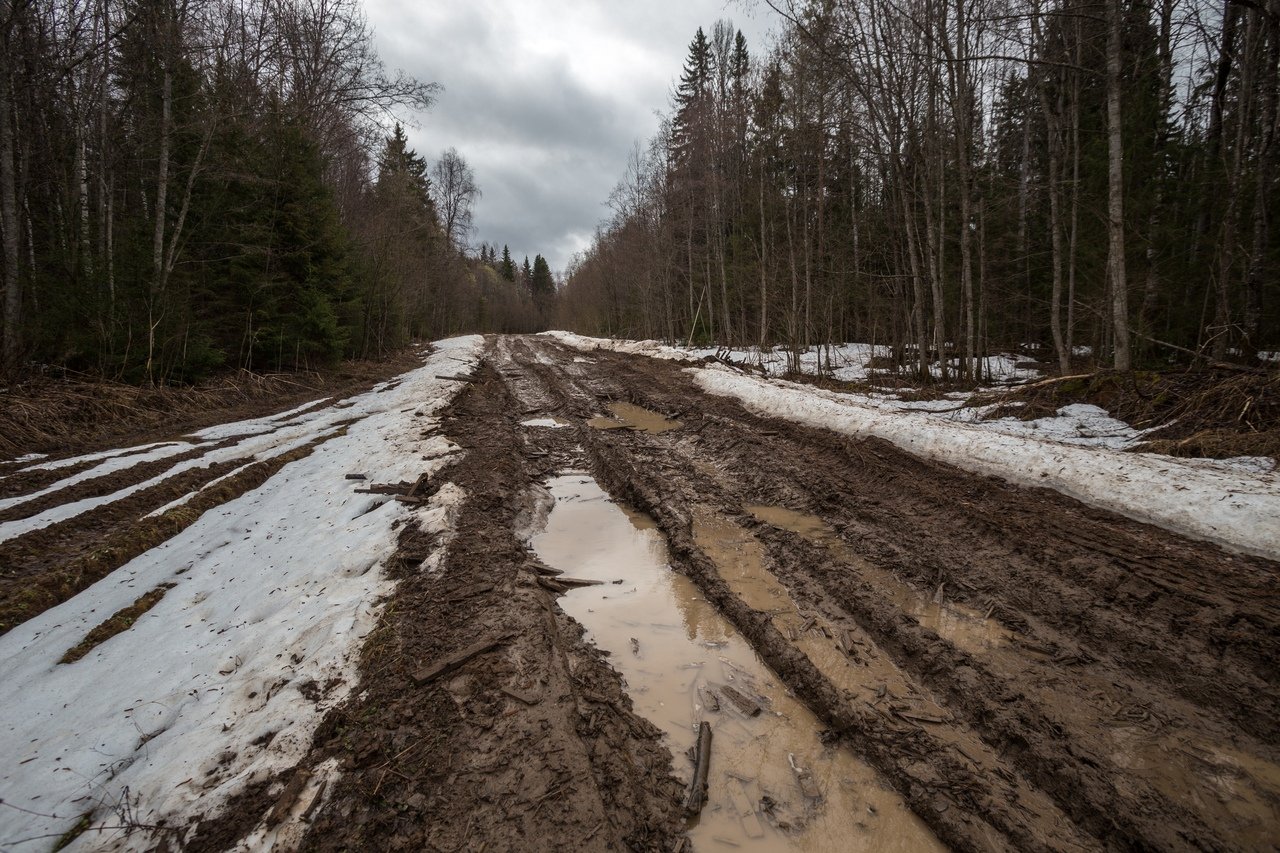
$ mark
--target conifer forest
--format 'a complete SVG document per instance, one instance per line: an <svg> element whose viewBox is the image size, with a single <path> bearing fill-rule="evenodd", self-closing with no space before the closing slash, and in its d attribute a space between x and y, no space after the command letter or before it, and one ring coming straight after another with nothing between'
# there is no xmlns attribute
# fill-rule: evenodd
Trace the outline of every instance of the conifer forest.
<svg viewBox="0 0 1280 853"><path fill-rule="evenodd" d="M528 330L539 325L527 286L517 287L474 252L469 218L481 191L464 155L450 148L433 160L409 148L395 117L430 108L439 86L385 71L357 0L290 2L226 0L103 0L96 2L4 0L0 10L0 228L3 240L3 363L10 374L29 362L144 382L194 381L217 371L295 369L320 366L342 357L378 357L410 341L465 331Z"/></svg>

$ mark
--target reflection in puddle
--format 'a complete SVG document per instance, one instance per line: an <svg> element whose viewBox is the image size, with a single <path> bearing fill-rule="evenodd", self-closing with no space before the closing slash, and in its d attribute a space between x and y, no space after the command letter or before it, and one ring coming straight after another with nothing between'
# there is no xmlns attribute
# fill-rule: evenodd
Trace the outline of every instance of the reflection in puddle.
<svg viewBox="0 0 1280 853"><path fill-rule="evenodd" d="M521 422L521 426L548 428L562 428L569 427L573 425L572 421L558 417L545 417L526 420Z"/></svg>
<svg viewBox="0 0 1280 853"><path fill-rule="evenodd" d="M844 546L835 533L821 518L780 507L763 505L746 505L745 509L762 522L796 533L811 541L825 546L844 562L856 567L861 575L898 607L913 617L923 626L933 631L957 647L976 654L1002 645L1010 639L1010 633L992 619L988 619L981 613L958 603L945 603L925 598L891 572L880 568L860 557Z"/></svg>
<svg viewBox="0 0 1280 853"><path fill-rule="evenodd" d="M697 849L840 851L927 851L943 849L926 828L873 773L846 750L826 747L819 741L820 721L802 704L790 696L750 647L688 579L670 570L665 542L648 518L615 505L589 476L571 474L553 479L549 485L556 502L543 533L533 539L533 547L542 561L575 577L608 581L605 585L575 589L560 599L563 609L586 627L590 640L611 653L611 662L623 675L637 712L665 731L678 774L687 781L692 767L683 755L694 745L698 724L705 719L714 731L707 805L690 833ZM764 710L753 716L753 703Z"/></svg>
<svg viewBox="0 0 1280 853"><path fill-rule="evenodd" d="M657 434L684 426L681 421L670 419L658 413L633 404L619 402L611 403L608 407L613 417L596 417L588 421L588 425L597 429L632 429L652 434Z"/></svg>

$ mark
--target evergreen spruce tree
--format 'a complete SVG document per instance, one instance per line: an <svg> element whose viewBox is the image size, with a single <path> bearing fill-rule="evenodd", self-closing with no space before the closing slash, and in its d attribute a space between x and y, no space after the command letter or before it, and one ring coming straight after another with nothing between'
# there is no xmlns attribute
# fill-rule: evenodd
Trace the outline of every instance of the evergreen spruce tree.
<svg viewBox="0 0 1280 853"><path fill-rule="evenodd" d="M555 292L555 286L549 264L539 253L535 258L532 269L531 287L535 300L544 300L548 301L554 298Z"/></svg>
<svg viewBox="0 0 1280 853"><path fill-rule="evenodd" d="M501 262L499 271L503 278L509 281L514 282L516 278L516 269L510 254L509 247L504 244Z"/></svg>
<svg viewBox="0 0 1280 853"><path fill-rule="evenodd" d="M711 106L712 96L710 83L711 79L712 53L710 44L703 30L700 26L689 48L689 53L677 87L676 98L676 108L672 131L672 147L677 163L682 163L688 160Z"/></svg>

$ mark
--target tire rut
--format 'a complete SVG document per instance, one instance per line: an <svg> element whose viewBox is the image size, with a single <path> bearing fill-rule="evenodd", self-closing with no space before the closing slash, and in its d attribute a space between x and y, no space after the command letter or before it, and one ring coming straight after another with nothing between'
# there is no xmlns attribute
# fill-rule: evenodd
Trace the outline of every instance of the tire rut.
<svg viewBox="0 0 1280 853"><path fill-rule="evenodd" d="M1072 849L1073 842L1119 849L1165 848L1246 849L1266 840L1275 815L1266 775L1273 769L1277 698L1273 677L1277 622L1271 562L1240 557L1093 509L1052 493L1020 489L911 457L880 441L856 441L748 414L734 402L703 395L671 364L593 352L589 360L543 340L504 340L499 348L504 372L520 374L523 393L542 411L587 419L612 400L629 401L684 420L686 428L659 436L576 428L599 481L657 519L685 571L698 582L799 694L880 770L948 843L971 850L992 846L991 832L1020 849ZM859 625L889 657L981 739L1006 773L979 767L922 727L906 737L857 712L774 625L731 593L690 533L692 512L702 503L741 520L765 545L772 568L797 599ZM881 587L860 579L857 560L866 560L915 583L922 599L943 585L953 596L998 618L1016 640L1000 655L971 654L902 612ZM838 533L845 558L796 534L742 518L744 503L776 504L813 512ZM1202 802L1196 775L1225 771L1252 788L1239 804ZM1027 790L1054 803L1028 816ZM1224 758L1196 754L1203 744L1222 747ZM1127 756L1120 732L1145 750ZM1196 565L1200 580L1181 565Z"/></svg>

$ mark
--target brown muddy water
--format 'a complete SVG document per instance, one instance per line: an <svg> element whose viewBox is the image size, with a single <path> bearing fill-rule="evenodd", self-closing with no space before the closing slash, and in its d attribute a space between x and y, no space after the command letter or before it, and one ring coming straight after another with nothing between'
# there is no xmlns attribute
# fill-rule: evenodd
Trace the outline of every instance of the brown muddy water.
<svg viewBox="0 0 1280 853"><path fill-rule="evenodd" d="M609 405L610 417L600 416L588 420L588 425L597 429L632 429L652 434L658 434L682 427L681 421L668 418L661 414L630 403L617 402Z"/></svg>
<svg viewBox="0 0 1280 853"><path fill-rule="evenodd" d="M678 776L687 782L693 769L685 754L693 747L700 722L707 721L713 730L707 806L689 828L696 850L903 851L931 851L945 849L872 770L846 749L825 746L818 737L822 727L816 717L784 688L748 644L687 578L670 569L665 541L648 517L615 503L588 475L568 472L547 484L555 501L544 531L530 543L541 560L573 577L605 581L603 585L574 589L560 599L562 608L587 628L588 638L611 655L611 663L622 675L637 712L664 730ZM734 693L764 709L753 716L733 702Z"/></svg>
<svg viewBox="0 0 1280 853"><path fill-rule="evenodd" d="M1151 719L1144 724L1130 724L1121 714L1127 703L1106 680L1081 673L1078 677L1091 682L1100 707L1085 707L1046 683L1033 688L1046 704L1084 727L1101 727L1111 736L1115 763L1149 780L1164 795L1202 815L1225 836L1249 849L1265 849L1274 844L1280 813L1280 766L1262 757ZM756 609L775 611L775 623L795 640L796 622L813 622L796 644L836 686L864 694L878 683L887 685L890 697L907 701L889 705L910 719L930 721L945 715L855 631L842 636L826 627L837 643L818 633L826 624L820 616L800 613L781 584L764 567L764 557L752 534L722 517L705 510L694 517L695 539L719 566L730 587ZM1002 672L1018 674L1028 651L1017 643L1012 632L973 609L938 596L928 599L891 573L855 555L820 517L776 506L748 504L742 508L761 522L795 533L826 548L886 594L899 608L961 649L982 656ZM990 750L968 732L950 730L940 733L981 766L990 766ZM853 643L859 666L853 666L841 652L840 643ZM1024 801L1040 797L1039 792L1022 789Z"/></svg>
<svg viewBox="0 0 1280 853"><path fill-rule="evenodd" d="M968 607L945 600L945 587L931 599L922 596L892 573L872 564L856 555L842 544L834 530L819 517L776 506L762 505L748 505L743 508L762 522L796 533L811 541L825 546L844 561L853 564L861 574L886 594L898 607L915 618L920 624L972 654L1002 646L1010 640L1010 634L999 623Z"/></svg>

